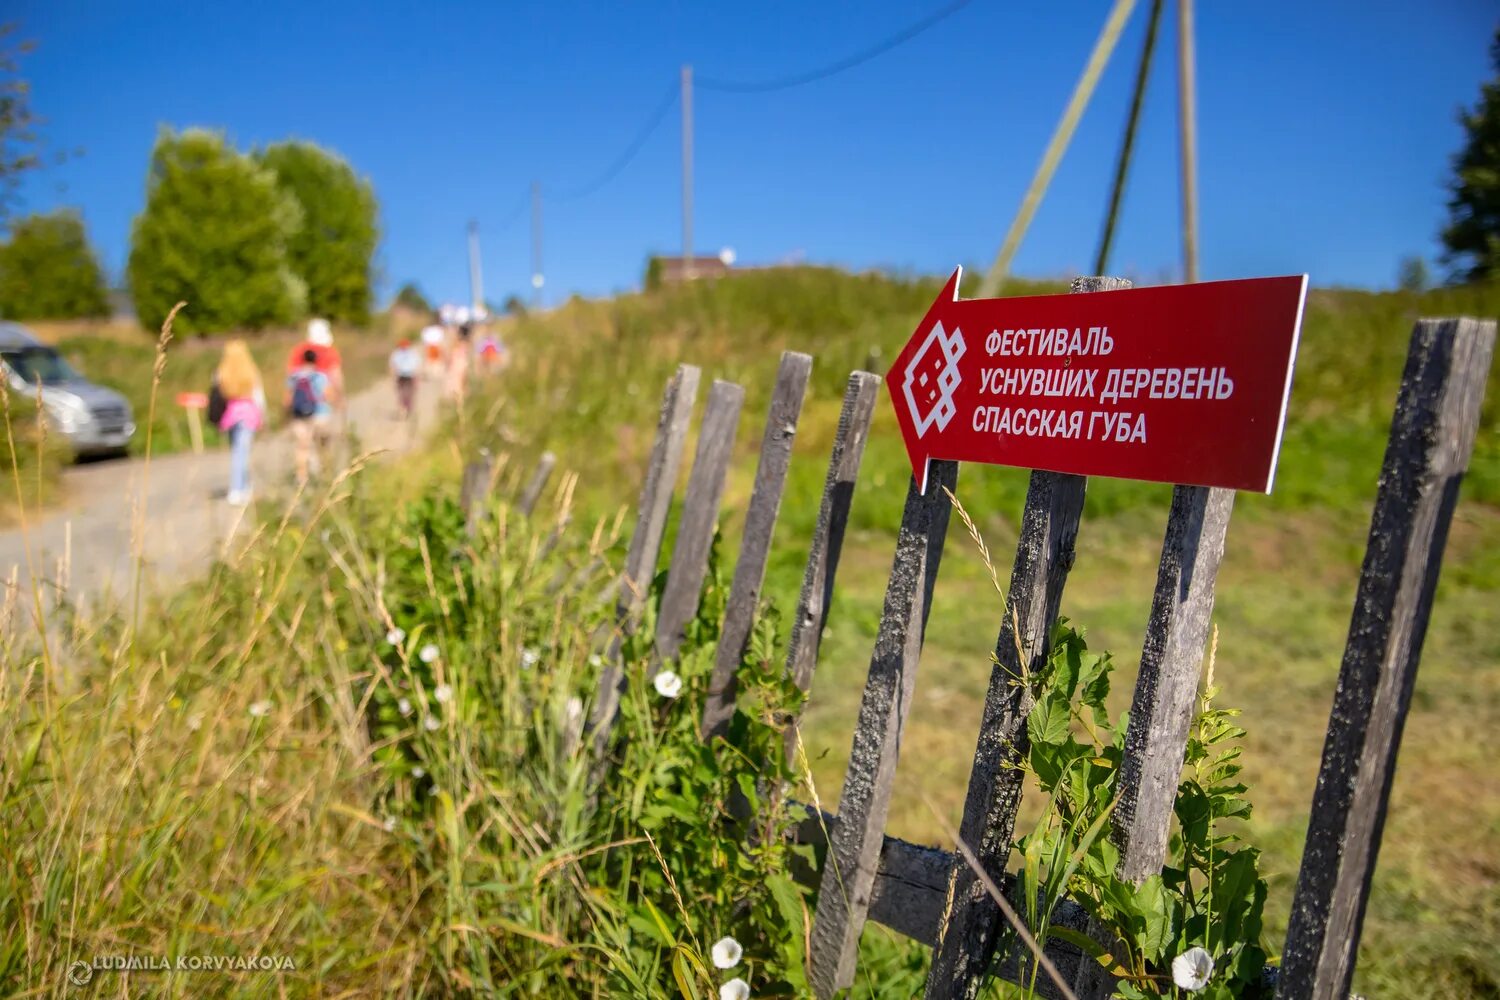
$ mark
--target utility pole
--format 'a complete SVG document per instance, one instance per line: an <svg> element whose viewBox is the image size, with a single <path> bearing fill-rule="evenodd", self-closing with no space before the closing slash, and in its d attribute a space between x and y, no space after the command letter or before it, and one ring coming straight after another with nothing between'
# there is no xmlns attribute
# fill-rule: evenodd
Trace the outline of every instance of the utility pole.
<svg viewBox="0 0 1500 1000"><path fill-rule="evenodd" d="M539 182L533 181L531 190L532 204L532 271L531 278L533 307L540 307L542 303L542 290L544 282L542 259L542 208L540 186Z"/></svg>
<svg viewBox="0 0 1500 1000"><path fill-rule="evenodd" d="M681 72L681 93L682 183L683 271L684 277L690 279L694 277L693 255L693 160L692 71L691 65L683 65Z"/></svg>
<svg viewBox="0 0 1500 1000"><path fill-rule="evenodd" d="M1194 23L1192 0L1178 0L1178 50L1180 157L1182 209L1182 247L1185 281L1196 282L1198 278L1195 94Z"/></svg>
<svg viewBox="0 0 1500 1000"><path fill-rule="evenodd" d="M468 241L471 293L471 305L476 310L484 309L484 299L482 277L482 270L477 221L471 220L468 227Z"/></svg>

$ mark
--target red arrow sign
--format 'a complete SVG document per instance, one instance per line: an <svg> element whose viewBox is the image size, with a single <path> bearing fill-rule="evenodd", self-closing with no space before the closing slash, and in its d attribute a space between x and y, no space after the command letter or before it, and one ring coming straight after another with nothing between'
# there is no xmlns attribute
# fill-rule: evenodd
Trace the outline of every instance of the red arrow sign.
<svg viewBox="0 0 1500 1000"><path fill-rule="evenodd" d="M886 377L915 476L925 492L928 460L947 459L1074 473L1270 492L1282 432L1307 283L1306 275L1074 294L960 301L957 297L961 268L952 276Z"/></svg>

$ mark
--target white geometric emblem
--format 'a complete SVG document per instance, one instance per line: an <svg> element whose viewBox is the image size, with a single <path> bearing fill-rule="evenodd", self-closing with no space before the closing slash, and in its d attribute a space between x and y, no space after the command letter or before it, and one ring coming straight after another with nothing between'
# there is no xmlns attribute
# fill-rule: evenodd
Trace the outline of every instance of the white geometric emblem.
<svg viewBox="0 0 1500 1000"><path fill-rule="evenodd" d="M932 425L943 431L956 412L953 395L961 380L958 363L967 348L959 328L948 335L939 321L930 332L905 369L903 390L919 439Z"/></svg>

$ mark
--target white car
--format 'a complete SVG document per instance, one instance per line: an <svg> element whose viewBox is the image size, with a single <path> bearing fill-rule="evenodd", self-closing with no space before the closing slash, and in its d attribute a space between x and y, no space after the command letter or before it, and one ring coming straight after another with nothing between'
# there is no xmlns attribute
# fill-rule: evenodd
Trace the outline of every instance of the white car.
<svg viewBox="0 0 1500 1000"><path fill-rule="evenodd" d="M22 326L0 321L0 367L12 390L40 401L54 429L67 438L75 455L123 454L136 428L129 402L118 392L90 382L72 368L55 349L41 342Z"/></svg>

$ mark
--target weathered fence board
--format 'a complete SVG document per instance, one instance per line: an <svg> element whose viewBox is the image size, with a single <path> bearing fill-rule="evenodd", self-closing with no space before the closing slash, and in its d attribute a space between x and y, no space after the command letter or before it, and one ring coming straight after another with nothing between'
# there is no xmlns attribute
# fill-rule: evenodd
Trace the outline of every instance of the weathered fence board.
<svg viewBox="0 0 1500 1000"><path fill-rule="evenodd" d="M1348 994L1400 744L1451 519L1473 446L1495 339L1495 322L1459 319L1419 321L1414 332L1383 465L1348 641L1337 684L1283 956L1277 996L1289 1000L1331 1000Z"/></svg>
<svg viewBox="0 0 1500 1000"><path fill-rule="evenodd" d="M684 637L684 628L697 612L732 449L744 396L743 387L718 379L712 384L700 430L694 463L685 492L678 532L658 613L656 643L657 663L675 656Z"/></svg>
<svg viewBox="0 0 1500 1000"><path fill-rule="evenodd" d="M548 450L542 454L532 478L522 492L517 502L517 508L522 515L530 516L544 489L552 473L556 463L556 456Z"/></svg>
<svg viewBox="0 0 1500 1000"><path fill-rule="evenodd" d="M1165 858L1170 825L1210 629L1216 579L1234 500L1234 490L1178 486L1174 490L1154 597L1134 693L1119 784L1119 800L1112 818L1114 839L1121 852L1118 875L1135 883L1159 872Z"/></svg>
<svg viewBox="0 0 1500 1000"><path fill-rule="evenodd" d="M755 481L746 514L739 557L734 572L701 723L701 732L705 739L724 733L735 712L736 672L741 664L757 610L800 414L813 363L809 355L789 351L783 353L765 427Z"/></svg>
<svg viewBox="0 0 1500 1000"><path fill-rule="evenodd" d="M992 879L998 882L1007 865L1024 772L1017 766L1027 754L1026 718L1030 708L1030 694L1021 679L1045 663L1067 576L1074 559L1074 549L1087 481L1079 476L1037 470L1031 475L1008 597L998 638L959 835ZM950 873L944 920L927 982L928 998L976 997L992 960L1002 920L1000 911L968 864L956 857ZM1131 287L1123 278L1077 278L1072 291L1082 293Z"/></svg>
<svg viewBox="0 0 1500 1000"><path fill-rule="evenodd" d="M482 450L474 461L467 463L463 469L460 492L460 507L464 514L466 532L472 536L477 528L477 523L488 488L491 475L491 458L487 451Z"/></svg>
<svg viewBox="0 0 1500 1000"><path fill-rule="evenodd" d="M962 860L955 853L934 847L919 845L887 835L883 835L867 918L930 947L935 945L945 902L948 876L953 862ZM809 814L794 830L795 841L823 848L839 822L838 816L801 806ZM1065 974L1071 974L1078 966L1083 952L1056 939L1045 946L1048 957ZM1081 932L1085 927L1088 915L1078 904L1065 900L1054 910L1053 923ZM1030 956L1020 947L1004 959L999 970L1014 979L1022 975L1021 966ZM1015 876L1007 874L997 883L1003 895L1019 910L1023 906ZM816 888L820 880L817 871L794 867L793 875L810 887ZM1037 980L1037 995L1048 998L1061 995L1044 976Z"/></svg>
<svg viewBox="0 0 1500 1000"><path fill-rule="evenodd" d="M856 372L850 375L843 401L799 599L790 631L786 670L804 692L809 691L827 619L856 481L881 383L880 377L867 372ZM788 759L794 759L798 725L794 722L786 732Z"/></svg>
<svg viewBox="0 0 1500 1000"><path fill-rule="evenodd" d="M931 464L927 495L920 494L914 478L910 483L882 615L862 700L840 801L838 825L833 829L811 935L810 979L817 995L826 998L852 983L859 937L865 923L872 893L902 734L912 698L933 588L941 560L951 506L943 491L957 486L957 463L936 460Z"/></svg>
<svg viewBox="0 0 1500 1000"><path fill-rule="evenodd" d="M1174 488L1153 600L1131 709L1119 782L1119 795L1112 821L1112 839L1120 851L1119 877L1137 883L1161 871L1166 855L1170 827L1211 624L1216 579L1234 500L1234 491L1179 485ZM1083 963L1073 989L1081 1000L1103 1000L1113 992L1114 982L1097 963ZM1090 933L1098 937L1100 928L1090 927Z"/></svg>
<svg viewBox="0 0 1500 1000"><path fill-rule="evenodd" d="M700 369L690 365L680 365L665 389L659 415L657 430L637 508L637 519L625 560L616 611L618 632L629 632L655 572L699 385ZM592 710L591 726L594 731L596 752L601 751L618 711L623 674L619 659L619 634L612 640Z"/></svg>

